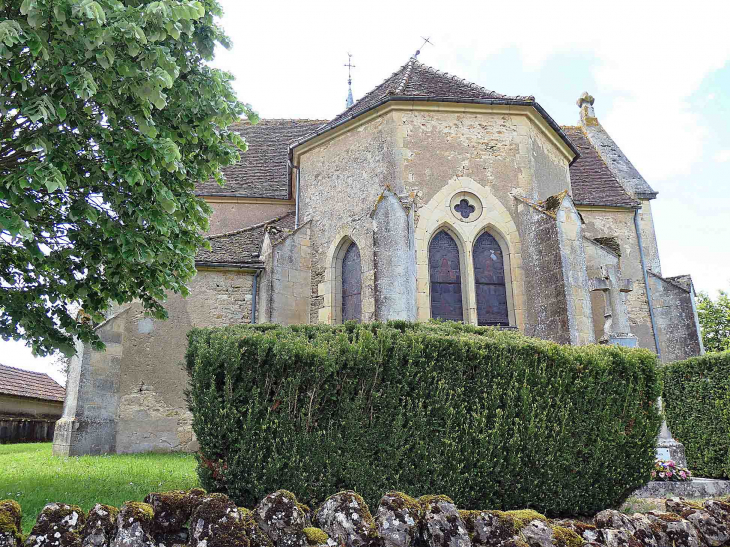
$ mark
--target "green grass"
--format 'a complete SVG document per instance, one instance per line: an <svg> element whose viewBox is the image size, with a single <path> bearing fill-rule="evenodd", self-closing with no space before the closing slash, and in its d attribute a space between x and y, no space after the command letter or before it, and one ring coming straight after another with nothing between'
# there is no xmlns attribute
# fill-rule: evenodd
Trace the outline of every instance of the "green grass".
<svg viewBox="0 0 730 547"><path fill-rule="evenodd" d="M87 511L97 502L119 507L126 501L141 501L150 492L192 488L198 486L195 457L191 454L163 454L155 453L128 455L86 456L71 458L56 458L51 455L52 443L0 445L0 499L14 499L21 504L23 511L23 533L30 532L40 511L47 503L56 502L78 505Z"/></svg>

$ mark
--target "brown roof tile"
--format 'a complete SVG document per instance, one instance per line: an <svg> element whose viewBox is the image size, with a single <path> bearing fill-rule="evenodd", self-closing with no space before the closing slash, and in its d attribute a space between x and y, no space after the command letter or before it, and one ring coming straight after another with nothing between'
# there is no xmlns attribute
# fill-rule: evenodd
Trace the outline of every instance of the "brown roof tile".
<svg viewBox="0 0 730 547"><path fill-rule="evenodd" d="M226 233L208 236L211 246L211 250L200 249L196 256L196 263L230 265L256 265L261 266L259 255L266 231L270 230L278 233L294 229L295 212L291 212L284 215L244 229Z"/></svg>
<svg viewBox="0 0 730 547"><path fill-rule="evenodd" d="M46 374L24 370L0 364L0 394L39 399L63 402L65 398L65 388L59 384Z"/></svg>
<svg viewBox="0 0 730 547"><path fill-rule="evenodd" d="M289 199L288 145L326 123L326 120L290 119L262 119L256 126L245 121L233 125L232 129L238 132L248 142L248 150L241 154L241 161L222 170L227 183L221 187L214 180L198 185L196 191L197 195L208 195L212 196L231 195L262 198Z"/></svg>
<svg viewBox="0 0 730 547"><path fill-rule="evenodd" d="M574 202L578 205L633 207L639 205L623 188L591 144L580 127L562 127L563 131L573 143L580 153L580 157L570 165L570 176Z"/></svg>

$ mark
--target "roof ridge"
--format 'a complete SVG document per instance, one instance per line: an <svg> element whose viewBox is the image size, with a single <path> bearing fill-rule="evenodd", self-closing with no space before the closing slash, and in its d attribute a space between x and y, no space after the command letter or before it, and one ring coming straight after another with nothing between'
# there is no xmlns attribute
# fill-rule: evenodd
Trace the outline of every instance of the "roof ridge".
<svg viewBox="0 0 730 547"><path fill-rule="evenodd" d="M46 373L34 371L29 370L11 366L0 363L0 367L11 369L21 372L43 376L45 376L49 378L53 381L57 383L52 377Z"/></svg>
<svg viewBox="0 0 730 547"><path fill-rule="evenodd" d="M417 61L423 68L437 75L446 77L456 82L462 83L487 93L496 95L502 98L506 98L508 96L495 91L460 77L454 74L451 74L445 71L442 71L424 63Z"/></svg>
<svg viewBox="0 0 730 547"><path fill-rule="evenodd" d="M411 56L406 64L404 65L405 69L403 77L395 89L388 90L388 93L397 95L403 92L407 84L413 69L414 64L418 62L415 56Z"/></svg>
<svg viewBox="0 0 730 547"><path fill-rule="evenodd" d="M223 233L210 235L205 238L209 240L236 235L261 228L295 214L295 211L291 211L279 216L254 225L249 226L241 229Z"/></svg>

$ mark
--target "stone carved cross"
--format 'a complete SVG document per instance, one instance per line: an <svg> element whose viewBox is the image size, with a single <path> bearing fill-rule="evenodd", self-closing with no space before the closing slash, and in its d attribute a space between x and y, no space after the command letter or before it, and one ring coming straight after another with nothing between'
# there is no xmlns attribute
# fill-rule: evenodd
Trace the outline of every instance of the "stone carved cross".
<svg viewBox="0 0 730 547"><path fill-rule="evenodd" d="M602 265L599 277L590 278L590 290L603 292L606 305L604 315L605 320L602 341L607 341L616 336L630 336L629 318L625 302L625 295L633 290L633 281L629 279L621 279L618 267L614 265Z"/></svg>

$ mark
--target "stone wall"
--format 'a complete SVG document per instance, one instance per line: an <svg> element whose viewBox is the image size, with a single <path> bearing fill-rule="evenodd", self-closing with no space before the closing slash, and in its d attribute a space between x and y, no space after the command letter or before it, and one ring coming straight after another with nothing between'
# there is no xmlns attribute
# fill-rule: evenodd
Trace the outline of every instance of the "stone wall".
<svg viewBox="0 0 730 547"><path fill-rule="evenodd" d="M251 316L253 274L249 272L201 269L191 282L189 296L170 295L165 305L170 319L161 321L146 317L139 303L124 306L98 328L99 335L106 345L106 352L96 352L82 344L70 367L63 417L57 422L53 454L66 455L183 450L194 450L196 446L191 429L191 415L187 409L183 394L188 378L181 365L187 346L186 334L192 327L219 326L250 322Z"/></svg>
<svg viewBox="0 0 730 547"><path fill-rule="evenodd" d="M260 292L258 299L261 311L257 318L257 322L270 322L282 324L305 324L309 322L309 312L311 285L311 256L310 223L308 222L280 241L272 245L268 233L263 245L261 257L265 264L265 272L261 275Z"/></svg>
<svg viewBox="0 0 730 547"><path fill-rule="evenodd" d="M0 416L14 415L12 416L36 417L57 418L61 416L63 406L63 402L35 399L31 398L0 394Z"/></svg>
<svg viewBox="0 0 730 547"><path fill-rule="evenodd" d="M623 277L633 282L633 290L626 295L626 304L629 315L631 333L637 336L639 347L645 348L656 351L647 298L636 230L634 223L634 209L614 209L583 207L578 208L586 224L583 228L585 236L591 239L608 237L617 239L620 252L619 265Z"/></svg>
<svg viewBox="0 0 730 547"><path fill-rule="evenodd" d="M697 315L694 303L694 294L691 284L691 280L683 283L683 279L666 279L650 272L649 280L661 351L661 360L665 363L682 360L699 355L703 352L699 335L699 328Z"/></svg>

